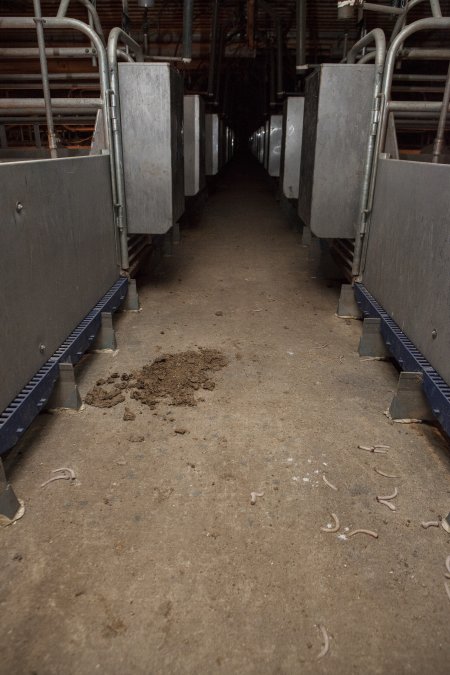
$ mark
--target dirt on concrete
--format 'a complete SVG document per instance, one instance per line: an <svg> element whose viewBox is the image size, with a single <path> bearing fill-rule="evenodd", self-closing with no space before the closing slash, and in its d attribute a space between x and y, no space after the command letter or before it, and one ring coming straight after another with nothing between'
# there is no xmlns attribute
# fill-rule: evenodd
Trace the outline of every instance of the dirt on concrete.
<svg viewBox="0 0 450 675"><path fill-rule="evenodd" d="M130 373L123 373L120 379L119 373L114 373L106 379L100 379L84 398L87 404L95 407L106 408L112 407L126 400L123 392L127 390L131 398L140 402L154 409L161 400L169 400L169 404L176 406L197 406L195 392L202 388L210 391L215 388L215 382L211 377L211 373L216 372L225 367L229 362L222 352L216 349L199 348L198 350L189 350L173 354L163 354L144 366L141 370ZM126 407L123 420L134 420L134 414ZM104 389L104 384L112 384L112 389L108 390Z"/></svg>

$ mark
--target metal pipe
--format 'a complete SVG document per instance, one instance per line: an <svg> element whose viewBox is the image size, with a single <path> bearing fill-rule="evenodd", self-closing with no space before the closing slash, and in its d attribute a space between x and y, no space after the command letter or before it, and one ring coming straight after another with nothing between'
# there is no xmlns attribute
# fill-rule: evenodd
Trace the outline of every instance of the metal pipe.
<svg viewBox="0 0 450 675"><path fill-rule="evenodd" d="M211 44L208 79L208 87L207 92L209 97L213 97L215 90L215 80L217 57L219 22L219 0L213 0L212 28L211 33Z"/></svg>
<svg viewBox="0 0 450 675"><path fill-rule="evenodd" d="M103 44L105 43L105 39L101 23L96 8L90 0L78 0L78 2L84 6L88 11L91 17L95 28L95 30L100 37ZM70 4L70 0L61 0L61 2L57 14L57 18L65 18Z"/></svg>
<svg viewBox="0 0 450 675"><path fill-rule="evenodd" d="M49 81L71 81L76 82L84 80L89 80L98 79L98 72L91 73L49 73L48 77ZM0 82L12 82L14 83L22 81L33 82L41 80L41 75L36 73L22 74L24 73L12 74L6 74L0 73Z"/></svg>
<svg viewBox="0 0 450 675"><path fill-rule="evenodd" d="M12 108L20 108L26 110L31 108L46 110L48 104L52 110L58 110L62 108L70 108L74 111L78 109L89 110L96 110L104 105L102 98L41 98L0 98L0 110L8 110Z"/></svg>
<svg viewBox="0 0 450 675"><path fill-rule="evenodd" d="M48 70L47 61L45 53L45 40L42 15L41 11L40 0L33 0L33 7L35 16L34 20L36 24L36 31L39 51L39 55L45 111L46 115L48 144L51 157L58 158L57 147L57 142L54 127L52 111L51 96L48 75ZM8 103L10 99L5 99ZM2 102L0 100L0 108Z"/></svg>
<svg viewBox="0 0 450 675"><path fill-rule="evenodd" d="M350 64L354 64L359 51L372 42L375 42L375 59L376 67L383 66L386 54L386 38L383 30L379 28L376 28L371 31L362 37L359 41L354 44L347 54L346 61Z"/></svg>
<svg viewBox="0 0 450 675"><path fill-rule="evenodd" d="M383 74L386 55L386 40L384 32L377 28L368 33L355 44L347 55L347 62L354 63L359 50L374 41L376 46L375 75L374 82L372 116L371 125L367 146L364 169L360 203L358 230L356 234L352 270L352 274L356 276L359 272L363 243L367 228L368 210L368 203L370 191L370 184L374 161L380 109L380 95L383 79Z"/></svg>
<svg viewBox="0 0 450 675"><path fill-rule="evenodd" d="M2 116L2 121L5 121L2 112L3 111L9 115L26 116L45 113L45 107L42 103L42 99L34 99L38 102L36 106L31 106L31 105L24 107L23 106L7 108L2 106L0 108L0 116ZM88 115L92 116L97 109L90 106L86 108L80 107L75 107L71 105L67 105L66 107L59 107L53 110L53 118L59 122L61 121L58 117L65 114ZM16 100L21 102L25 99L16 99Z"/></svg>
<svg viewBox="0 0 450 675"><path fill-rule="evenodd" d="M390 40L391 44L395 38L400 31L404 28L406 21L408 13L415 7L424 2L426 0L409 0L403 10L402 15L398 17L391 34ZM442 17L442 14L439 0L429 0L432 16L437 18Z"/></svg>
<svg viewBox="0 0 450 675"><path fill-rule="evenodd" d="M306 39L307 17L307 4L306 0L296 0L296 70L302 70L306 68Z"/></svg>
<svg viewBox="0 0 450 675"><path fill-rule="evenodd" d="M283 73L284 75L283 64L283 38L281 21L278 17L275 23L277 42L277 96L279 97L283 96L284 90Z"/></svg>
<svg viewBox="0 0 450 675"><path fill-rule="evenodd" d="M96 49L88 48L77 48L73 47L67 48L61 47L45 48L45 54L47 58L60 58L73 57L78 58L91 57L97 53ZM22 58L26 59L31 58L35 58L39 56L39 48L30 48L0 48L0 57L5 58ZM0 18L0 26L4 20Z"/></svg>
<svg viewBox="0 0 450 675"><path fill-rule="evenodd" d="M435 18L433 17L419 20L410 24L401 31L394 40L387 54L382 91L384 100L388 102L398 52L405 40L415 33L424 30L432 30L437 29L439 30L450 29L450 18ZM384 147L386 137L388 118L388 113L382 115L380 130L380 148Z"/></svg>
<svg viewBox="0 0 450 675"><path fill-rule="evenodd" d="M391 6L373 3L367 2L363 2L363 9L366 11L370 11L394 15L403 15L404 9Z"/></svg>
<svg viewBox="0 0 450 675"><path fill-rule="evenodd" d="M447 78L445 85L444 96L442 100L442 106L441 113L439 117L439 121L438 128L434 142L433 149L433 164L439 164L439 159L445 146L445 128L447 123L448 105L450 101L450 65L449 63Z"/></svg>
<svg viewBox="0 0 450 675"><path fill-rule="evenodd" d="M112 29L109 35L107 49L111 92L110 105L112 140L112 146L115 164L116 194L116 209L122 268L128 271L129 267L128 236L128 229L126 203L126 196L123 163L123 150L121 120L117 55L119 41L125 43L135 54L137 60L144 61L144 55L141 46L136 42L121 28L117 27Z"/></svg>
<svg viewBox="0 0 450 675"><path fill-rule="evenodd" d="M193 14L193 0L184 0L183 11L183 39L182 56L185 63L191 62L192 58L192 36Z"/></svg>
<svg viewBox="0 0 450 675"><path fill-rule="evenodd" d="M389 101L385 103L387 112L407 112L411 113L424 112L435 112L440 113L442 106L442 101Z"/></svg>
<svg viewBox="0 0 450 675"><path fill-rule="evenodd" d="M220 95L222 72L222 64L224 52L225 36L226 31L226 27L222 26L220 30L219 44L218 55L218 60L216 80L215 93L215 103L218 104L220 100Z"/></svg>

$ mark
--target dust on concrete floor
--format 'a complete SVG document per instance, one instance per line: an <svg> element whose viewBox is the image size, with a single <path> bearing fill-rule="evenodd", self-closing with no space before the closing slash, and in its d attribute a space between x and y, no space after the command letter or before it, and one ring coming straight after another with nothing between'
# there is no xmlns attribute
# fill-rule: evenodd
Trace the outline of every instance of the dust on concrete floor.
<svg viewBox="0 0 450 675"><path fill-rule="evenodd" d="M449 511L450 474L446 443L434 428L391 424L384 415L396 385L396 371L389 363L360 361L356 352L361 324L336 318L337 290L316 277L297 233L291 230L257 165L236 162L222 177L198 227L187 231L173 258L165 262L161 275L141 283L142 312L123 314L117 320L119 353L88 356L80 370L82 394L113 371L130 372L163 353L205 347L222 350L231 363L215 375L216 387L195 407L172 407L161 403L154 411L133 401L134 422L123 422L123 403L108 411L86 406L82 412L41 416L28 435L10 477L19 496L26 500L26 514L17 524L1 531L1 673L75 674L108 673L448 673L450 652L448 636L449 601L444 588L445 557L450 553L450 539L441 528L424 531L419 523ZM347 541L319 530L330 521L330 512L338 514L343 527L375 529L380 539L358 536ZM40 486L59 465L73 467L78 477L76 486L60 480L40 490ZM375 496L396 486L400 489L395 513L376 503ZM392 446L387 456L365 453L356 446L378 442ZM317 625L325 626L330 636L330 652L318 662L323 639ZM394 480L376 475L374 466L401 477ZM323 482L323 473L339 489L336 493ZM252 507L251 491L265 492Z"/></svg>

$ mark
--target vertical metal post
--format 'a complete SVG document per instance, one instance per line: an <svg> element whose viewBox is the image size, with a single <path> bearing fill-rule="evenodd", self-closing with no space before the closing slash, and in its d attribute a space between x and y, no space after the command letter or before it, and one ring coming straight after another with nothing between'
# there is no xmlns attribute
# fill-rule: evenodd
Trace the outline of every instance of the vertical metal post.
<svg viewBox="0 0 450 675"><path fill-rule="evenodd" d="M36 147L36 148L40 149L42 147L40 133L40 128L39 124L34 124L33 127L34 136L34 140Z"/></svg>
<svg viewBox="0 0 450 675"><path fill-rule="evenodd" d="M183 61L190 62L192 58L192 36L193 14L193 0L184 0L183 15L183 48L182 53Z"/></svg>
<svg viewBox="0 0 450 675"><path fill-rule="evenodd" d="M57 18L64 18L66 15L70 2L70 0L61 0L57 14Z"/></svg>
<svg viewBox="0 0 450 675"><path fill-rule="evenodd" d="M432 163L439 163L440 156L444 148L445 142L445 132L448 110L450 99L450 64L449 64L442 105L439 119L438 128L433 148Z"/></svg>
<svg viewBox="0 0 450 675"><path fill-rule="evenodd" d="M283 40L281 20L278 17L275 22L277 42L277 96L281 97L284 93L283 74Z"/></svg>
<svg viewBox="0 0 450 675"><path fill-rule="evenodd" d="M213 0L212 28L211 35L211 45L208 80L208 96L213 98L215 90L215 76L217 57L218 36L219 24L219 0Z"/></svg>
<svg viewBox="0 0 450 675"><path fill-rule="evenodd" d="M307 4L306 0L296 0L296 21L297 25L296 36L296 69L302 69L305 67L306 57L306 37L307 15Z"/></svg>
<svg viewBox="0 0 450 675"><path fill-rule="evenodd" d="M6 132L4 124L0 125L0 147L3 148L7 148L8 146Z"/></svg>
<svg viewBox="0 0 450 675"><path fill-rule="evenodd" d="M45 41L42 15L41 11L40 0L33 0L33 4L35 17L36 29L39 51L40 64L42 79L43 92L45 103L48 141L51 158L57 158L57 148L51 103L51 96L48 75L48 71L45 47Z"/></svg>

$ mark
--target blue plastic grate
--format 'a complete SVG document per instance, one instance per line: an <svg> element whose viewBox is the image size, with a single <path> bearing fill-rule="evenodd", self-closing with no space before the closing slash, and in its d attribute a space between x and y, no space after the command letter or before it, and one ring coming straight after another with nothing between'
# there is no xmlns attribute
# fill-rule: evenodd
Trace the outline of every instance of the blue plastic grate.
<svg viewBox="0 0 450 675"><path fill-rule="evenodd" d="M69 362L76 364L90 347L100 329L102 312L116 312L127 294L128 278L120 278L104 296L42 367L5 410L0 415L0 456L12 448L23 434L48 401L59 375L59 363Z"/></svg>
<svg viewBox="0 0 450 675"><path fill-rule="evenodd" d="M423 389L432 410L445 432L450 435L450 387L435 370L423 355L407 337L384 309L377 302L362 284L354 284L356 300L364 316L364 317L381 318L381 333L386 345L399 365L405 371L423 373Z"/></svg>

